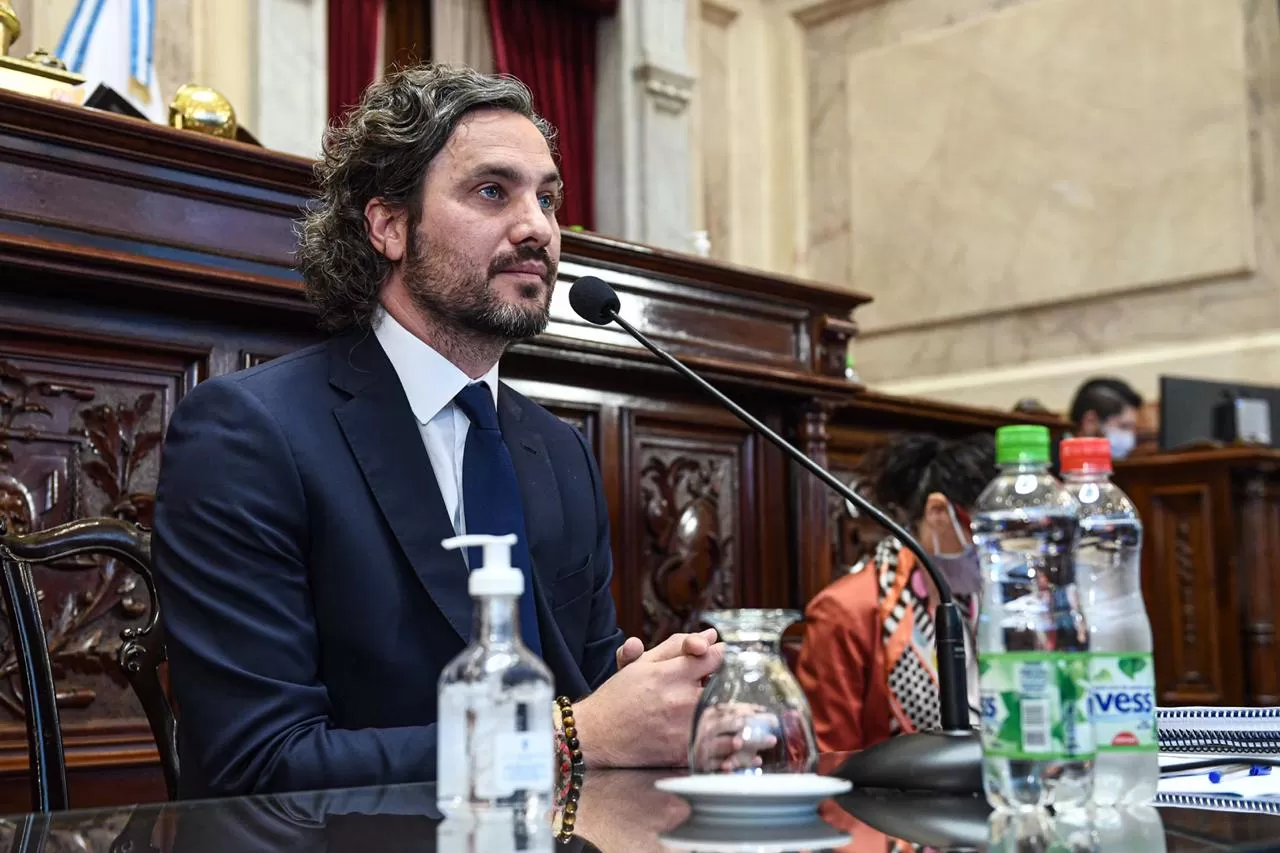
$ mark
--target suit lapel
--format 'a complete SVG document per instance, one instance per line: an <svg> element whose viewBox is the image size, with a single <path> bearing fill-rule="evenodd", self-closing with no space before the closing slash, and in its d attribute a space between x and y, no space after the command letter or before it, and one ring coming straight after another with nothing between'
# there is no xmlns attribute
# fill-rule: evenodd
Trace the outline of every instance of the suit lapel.
<svg viewBox="0 0 1280 853"><path fill-rule="evenodd" d="M500 384L498 407L500 424L518 479L530 553L536 578L549 597L549 592L562 567L549 559L544 546L547 537L559 538L564 526L559 486L542 435L531 428L520 398L504 385Z"/></svg>
<svg viewBox="0 0 1280 853"><path fill-rule="evenodd" d="M500 425L516 471L529 541L529 551L533 565L535 601L538 615L543 658L555 675L558 692L576 698L585 695L589 689L555 619L551 598L555 580L562 568L559 551L553 543L561 537L565 525L558 481L543 436L531 426L531 419L523 409L529 403L505 386L500 384L498 407Z"/></svg>
<svg viewBox="0 0 1280 853"><path fill-rule="evenodd" d="M395 371L374 335L350 334L335 338L331 345L331 383L354 396L335 408L335 415L368 485L409 562L434 602L465 643L470 641L472 608L467 586L468 572L461 552L444 550L440 542L455 535L418 426Z"/></svg>

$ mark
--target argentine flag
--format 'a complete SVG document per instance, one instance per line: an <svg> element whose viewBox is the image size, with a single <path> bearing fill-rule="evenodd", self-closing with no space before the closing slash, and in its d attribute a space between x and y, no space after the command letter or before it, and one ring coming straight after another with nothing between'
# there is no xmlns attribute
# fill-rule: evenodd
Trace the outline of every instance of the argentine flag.
<svg viewBox="0 0 1280 853"><path fill-rule="evenodd" d="M167 123L168 106L161 98L154 63L154 28L156 0L77 0L77 4L59 42L55 54L66 63L69 70L86 76L86 96L92 93L99 83L106 84L129 101L153 122Z"/></svg>

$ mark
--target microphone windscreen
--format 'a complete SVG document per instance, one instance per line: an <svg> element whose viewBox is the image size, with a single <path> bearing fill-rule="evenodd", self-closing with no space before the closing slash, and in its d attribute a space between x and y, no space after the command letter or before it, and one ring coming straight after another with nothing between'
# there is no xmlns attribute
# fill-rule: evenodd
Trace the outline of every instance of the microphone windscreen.
<svg viewBox="0 0 1280 853"><path fill-rule="evenodd" d="M591 323L604 326L610 323L615 315L620 312L620 300L613 288L596 276L585 276L577 279L570 289L569 300L572 308L579 316Z"/></svg>

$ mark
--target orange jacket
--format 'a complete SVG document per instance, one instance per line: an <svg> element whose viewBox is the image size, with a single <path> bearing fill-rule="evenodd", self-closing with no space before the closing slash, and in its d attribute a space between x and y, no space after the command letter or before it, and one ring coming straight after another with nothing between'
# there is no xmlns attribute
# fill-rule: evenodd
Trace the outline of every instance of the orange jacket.
<svg viewBox="0 0 1280 853"><path fill-rule="evenodd" d="M796 673L811 707L816 737L821 751L851 751L868 747L891 737L891 709L879 604L879 567L871 560L862 571L841 577L814 597L806 608L805 636L796 664ZM905 552L899 559L911 558Z"/></svg>

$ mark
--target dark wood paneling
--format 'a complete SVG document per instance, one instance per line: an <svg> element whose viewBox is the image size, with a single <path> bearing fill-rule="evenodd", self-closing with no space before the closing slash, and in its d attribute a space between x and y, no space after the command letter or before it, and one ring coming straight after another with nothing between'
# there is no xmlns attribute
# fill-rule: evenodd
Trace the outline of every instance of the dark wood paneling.
<svg viewBox="0 0 1280 853"><path fill-rule="evenodd" d="M72 335L54 328L34 329L0 323L0 512L8 528L23 531L48 527L83 516L114 516L150 524L162 433L178 397L208 372L207 351L109 337ZM36 571L58 687L58 699L71 766L152 765L156 759L154 744L143 713L116 664L121 629L146 617L147 609L137 577L113 559L87 557L68 562L56 571L40 567ZM0 628L0 774L23 772L26 767L26 739L22 724L23 695L6 622Z"/></svg>
<svg viewBox="0 0 1280 853"><path fill-rule="evenodd" d="M675 632L693 630L699 626L698 611L736 607L746 599L742 582L756 573L750 555L755 543L743 523L755 515L750 511L757 473L752 438L742 430L713 431L701 425L694 427L672 412L655 416L630 411L625 415L623 441L629 452L624 462L626 479L632 483L630 511L624 507L622 539L627 549L621 560L639 568L640 596L643 612L640 635L648 646Z"/></svg>
<svg viewBox="0 0 1280 853"><path fill-rule="evenodd" d="M1150 512L1145 515L1150 541L1150 566L1168 568L1165 572L1148 572L1144 598L1166 605L1155 608L1153 629L1172 642L1162 643L1157 663L1157 675L1160 682L1159 701L1163 704L1219 704L1231 693L1239 694L1238 680L1227 683L1215 640L1221 632L1217 617L1221 606L1213 572L1216 543L1209 488L1203 484L1157 486L1149 492Z"/></svg>
<svg viewBox="0 0 1280 853"><path fill-rule="evenodd" d="M637 328L672 350L732 360L747 356L778 367L808 373L813 346L808 325L813 311L808 307L707 290L705 286L649 278L635 273L610 271L608 279L618 293L622 312ZM637 350L640 345L616 327L597 327L577 318L568 303L568 286L558 287L552 310L553 323L548 333ZM571 279L601 271L569 260L561 265L562 274Z"/></svg>
<svg viewBox="0 0 1280 853"><path fill-rule="evenodd" d="M1280 485L1276 476L1276 466L1264 464L1238 472L1233 480L1233 496L1239 528L1238 573L1243 601L1243 642L1246 658L1245 662L1246 690L1254 703L1261 705L1280 705L1280 658L1276 646L1276 619L1277 585L1280 581L1280 572L1275 569L1280 556Z"/></svg>
<svg viewBox="0 0 1280 853"><path fill-rule="evenodd" d="M227 201L189 197L185 192L160 193L151 187L123 185L113 178L106 181L87 172L66 173L53 169L37 170L22 162L0 162L0 183L6 187L6 212L11 220L49 227L50 231L61 228L78 228L103 238L131 241L138 232L147 233L155 246L215 256L237 258L264 265L287 266L291 261L279 251L291 239L289 222L273 210L228 209ZM48 204L51 197L74 200L74 208ZM233 256L225 252L228 246L237 248Z"/></svg>
<svg viewBox="0 0 1280 853"><path fill-rule="evenodd" d="M70 802L80 808L96 805L128 805L138 803L157 803L166 801L166 788L152 751L151 760L132 766L114 766L100 762L89 764L78 764L69 759L71 770L68 775ZM0 807L10 814L18 814L29 810L29 786L24 774L12 773L0 776ZM114 833L104 833L103 847L74 846L69 849L110 849L110 843L118 834L118 830Z"/></svg>
<svg viewBox="0 0 1280 853"><path fill-rule="evenodd" d="M1276 656L1274 607L1280 579L1276 566L1280 525L1280 452L1250 448L1224 448L1130 458L1117 465L1116 481L1132 497L1145 526L1142 565L1143 590L1155 638L1158 701L1163 704L1275 705L1280 702L1280 660Z"/></svg>

